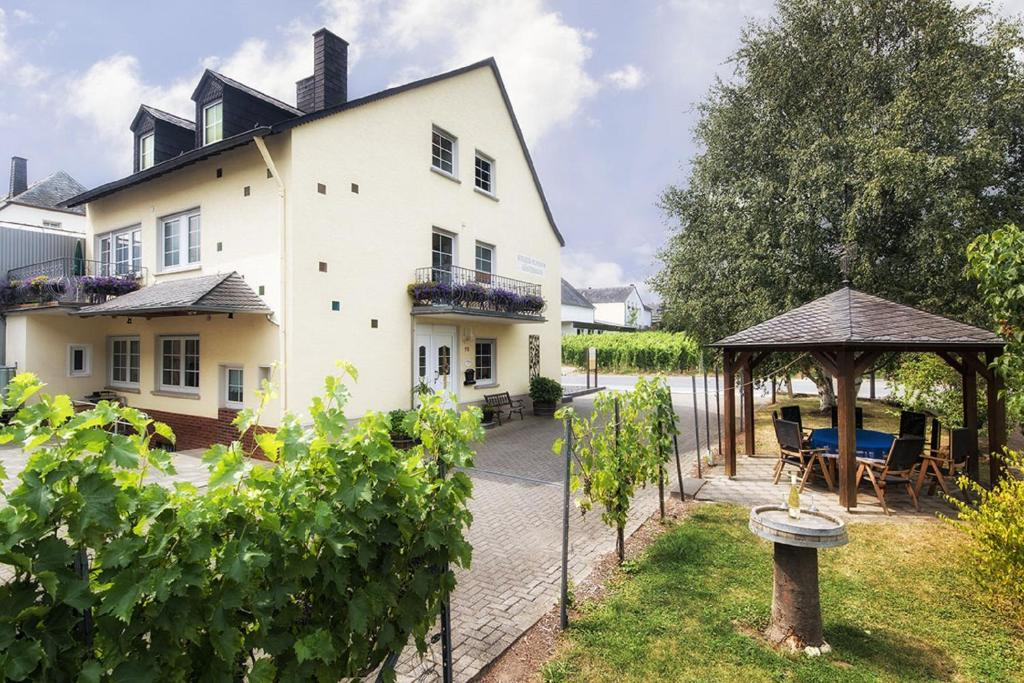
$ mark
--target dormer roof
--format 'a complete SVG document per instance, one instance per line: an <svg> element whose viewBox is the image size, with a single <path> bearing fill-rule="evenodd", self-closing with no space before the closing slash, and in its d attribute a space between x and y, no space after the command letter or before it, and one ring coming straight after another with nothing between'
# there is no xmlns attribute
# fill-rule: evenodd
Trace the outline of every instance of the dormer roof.
<svg viewBox="0 0 1024 683"><path fill-rule="evenodd" d="M142 117L148 116L193 132L195 131L195 126L194 122L148 105L142 104L134 118L130 127L131 131L135 131Z"/></svg>
<svg viewBox="0 0 1024 683"><path fill-rule="evenodd" d="M233 88L245 94L258 99L279 109L290 117L300 116L304 113L295 107L233 79L210 69L206 69L191 96L192 101L197 101L211 79L218 81L221 85Z"/></svg>

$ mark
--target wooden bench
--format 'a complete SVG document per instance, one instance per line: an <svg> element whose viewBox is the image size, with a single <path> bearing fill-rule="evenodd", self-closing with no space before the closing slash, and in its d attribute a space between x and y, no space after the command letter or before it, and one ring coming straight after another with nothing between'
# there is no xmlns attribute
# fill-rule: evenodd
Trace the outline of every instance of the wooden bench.
<svg viewBox="0 0 1024 683"><path fill-rule="evenodd" d="M522 419L525 419L524 414L524 402L520 399L512 400L508 391L503 393L484 395L486 404L494 410L499 426L502 424L502 411L507 410L508 414L507 419L511 420L514 413L518 413Z"/></svg>

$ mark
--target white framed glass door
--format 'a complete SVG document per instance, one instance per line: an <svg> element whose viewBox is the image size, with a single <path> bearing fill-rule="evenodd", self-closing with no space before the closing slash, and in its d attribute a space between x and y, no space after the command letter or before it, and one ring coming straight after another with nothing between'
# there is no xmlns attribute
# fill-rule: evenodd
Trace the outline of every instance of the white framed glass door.
<svg viewBox="0 0 1024 683"><path fill-rule="evenodd" d="M458 367L457 354L458 350L456 329L452 326L432 325L417 325L413 350L413 389L425 385L431 392L443 395L447 405L457 404L457 379Z"/></svg>

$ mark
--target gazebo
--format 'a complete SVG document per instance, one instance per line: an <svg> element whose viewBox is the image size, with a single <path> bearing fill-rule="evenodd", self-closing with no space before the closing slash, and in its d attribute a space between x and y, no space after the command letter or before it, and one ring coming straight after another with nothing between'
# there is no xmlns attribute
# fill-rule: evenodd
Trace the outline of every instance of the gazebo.
<svg viewBox="0 0 1024 683"><path fill-rule="evenodd" d="M839 290L711 344L722 351L725 390L723 412L725 431L723 445L726 476L736 476L736 375L742 373L742 382L750 389L757 366L772 352L808 353L837 383L839 491L840 504L851 509L857 500L855 423L856 379L870 369L884 353L896 352L927 352L936 354L962 375L964 426L972 432L967 474L976 480L978 476L978 375L985 379L988 404L988 449L993 455L1001 452L1006 442L1005 401L1000 397L1001 379L989 366L1003 350L1004 343L995 333L845 287ZM743 391L744 441L747 455L754 455L754 411L753 392ZM998 458L991 459L991 481L999 477Z"/></svg>

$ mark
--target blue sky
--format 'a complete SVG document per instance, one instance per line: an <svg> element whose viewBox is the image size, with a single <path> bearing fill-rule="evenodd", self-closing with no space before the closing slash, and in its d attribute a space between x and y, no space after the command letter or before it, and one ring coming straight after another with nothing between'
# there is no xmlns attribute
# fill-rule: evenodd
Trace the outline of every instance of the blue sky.
<svg viewBox="0 0 1024 683"><path fill-rule="evenodd" d="M504 0L328 0L280 3L261 0L147 3L2 0L0 19L0 160L17 154L29 158L30 180L62 167L90 187L130 172L130 120L141 102L192 118L189 95L206 65L289 102L294 102L294 81L312 72L310 32L324 25L350 41L350 98L491 56L497 58L555 216L568 244L563 254L563 274L580 287L640 282L655 271L654 251L666 240L666 221L655 204L666 185L685 182L687 162L696 152L692 139L696 103L703 97L716 74L726 77L733 72L728 61L745 21L770 17L770 0Z"/></svg>

